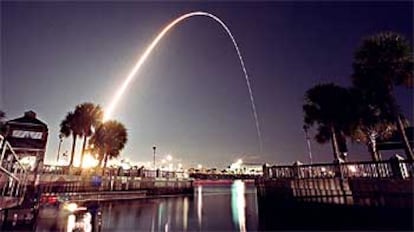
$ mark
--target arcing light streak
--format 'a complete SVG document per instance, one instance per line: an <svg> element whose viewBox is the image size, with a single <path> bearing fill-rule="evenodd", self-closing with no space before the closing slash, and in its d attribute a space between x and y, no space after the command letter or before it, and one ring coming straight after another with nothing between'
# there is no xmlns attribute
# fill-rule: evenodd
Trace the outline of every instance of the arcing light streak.
<svg viewBox="0 0 414 232"><path fill-rule="evenodd" d="M147 58L152 51L167 32L177 24L182 21L188 18L195 16L205 16L213 19L221 25L229 36L230 37L235 48L245 77L249 93L256 129L259 142L259 148L261 153L262 149L262 139L260 127L258 119L257 112L252 91L249 78L245 66L243 59L236 41L229 29L224 22L214 15L210 14L210 13L198 11L185 14L179 17L167 25L156 37L146 49L144 53L130 72L125 80L121 86L115 94L112 101L107 109L106 109L104 117L104 121L109 119L117 104L121 98L128 86Z"/></svg>

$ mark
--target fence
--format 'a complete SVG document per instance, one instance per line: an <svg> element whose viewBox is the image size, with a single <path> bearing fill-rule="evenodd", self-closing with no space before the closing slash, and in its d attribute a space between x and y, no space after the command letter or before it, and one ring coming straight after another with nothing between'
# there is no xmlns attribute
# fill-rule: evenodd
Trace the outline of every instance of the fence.
<svg viewBox="0 0 414 232"><path fill-rule="evenodd" d="M370 162L372 161L337 163L326 163L307 165L296 164L292 165L263 167L264 169L264 177L269 179L282 178L297 178L301 179L305 178L327 178L332 177L351 178L355 177L364 178L398 178L403 179L408 178L412 178L414 174L414 169L413 162L411 161L395 159L391 159L387 161Z"/></svg>
<svg viewBox="0 0 414 232"><path fill-rule="evenodd" d="M296 164L288 166L263 166L264 176L257 181L259 196L266 198L268 194L272 199L277 199L282 202L306 202L368 206L379 206L401 208L412 206L413 202L413 191L412 187L413 183L414 167L412 161L403 160L397 157L394 157L387 161L372 162L368 161L360 162L335 163L306 165Z"/></svg>
<svg viewBox="0 0 414 232"><path fill-rule="evenodd" d="M71 168L67 166L62 166L44 165L42 170L42 174L68 175L96 175L111 176L130 177L153 178L186 178L189 176L183 171L177 171L159 170L161 169L154 170L150 170L142 168L133 167L129 169L117 168L107 168L104 170L101 168L97 168L83 169L75 167Z"/></svg>

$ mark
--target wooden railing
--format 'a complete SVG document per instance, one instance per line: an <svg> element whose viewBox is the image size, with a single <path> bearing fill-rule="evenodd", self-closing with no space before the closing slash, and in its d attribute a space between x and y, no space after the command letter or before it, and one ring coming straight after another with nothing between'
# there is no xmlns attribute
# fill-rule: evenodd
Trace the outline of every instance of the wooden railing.
<svg viewBox="0 0 414 232"><path fill-rule="evenodd" d="M279 166L264 166L263 169L264 177L269 179L282 178L323 178L334 177L351 178L355 177L366 178L401 178L399 179L412 178L414 175L414 166L412 161L393 159L385 161L371 162L372 161L337 163L324 163L308 165L299 164Z"/></svg>

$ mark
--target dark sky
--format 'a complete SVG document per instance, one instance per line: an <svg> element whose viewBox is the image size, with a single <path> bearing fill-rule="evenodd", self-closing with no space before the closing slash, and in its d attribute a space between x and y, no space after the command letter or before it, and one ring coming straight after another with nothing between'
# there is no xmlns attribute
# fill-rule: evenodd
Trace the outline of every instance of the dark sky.
<svg viewBox="0 0 414 232"><path fill-rule="evenodd" d="M136 161L152 161L152 145L157 144L159 157L171 153L176 161L188 165L202 164L206 166L224 167L238 158L256 162L291 163L296 160L307 161L307 151L302 128L303 117L302 108L304 91L319 83L334 82L343 86L349 86L353 53L360 43L362 37L388 30L403 33L412 43L413 13L413 2L286 2L238 3L148 3L136 2L122 3L108 2L30 3L1 1L1 64L0 107L10 119L19 116L31 108L49 125L50 133L46 160L53 161L57 152L59 123L75 105L87 101L98 103L104 107L108 105L113 94L149 43L166 24L182 14L200 10L209 12L221 18L228 26L238 42L250 76L263 134L264 150L259 155L257 138L245 81L236 53L230 40L219 25L209 18L195 17L180 24L169 33L151 55L124 96L113 117L126 125L129 133L129 142L122 155ZM399 87L396 95L403 110L413 123L412 92ZM320 145L312 142L315 161L332 161L331 144ZM353 144L349 156L351 160L370 159L365 146ZM71 139L65 139L63 150L70 150Z"/></svg>

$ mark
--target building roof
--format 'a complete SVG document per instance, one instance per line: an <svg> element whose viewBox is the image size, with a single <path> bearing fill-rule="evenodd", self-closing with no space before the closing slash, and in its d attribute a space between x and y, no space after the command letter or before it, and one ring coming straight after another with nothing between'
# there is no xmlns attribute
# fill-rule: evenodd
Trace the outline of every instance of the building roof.
<svg viewBox="0 0 414 232"><path fill-rule="evenodd" d="M24 124L39 125L47 128L47 124L40 120L36 118L36 113L33 111L26 111L24 114L24 116L14 119L8 121L7 124L15 124L13 123L20 124Z"/></svg>

